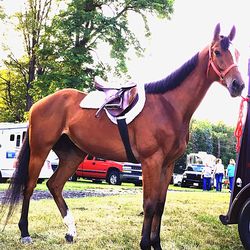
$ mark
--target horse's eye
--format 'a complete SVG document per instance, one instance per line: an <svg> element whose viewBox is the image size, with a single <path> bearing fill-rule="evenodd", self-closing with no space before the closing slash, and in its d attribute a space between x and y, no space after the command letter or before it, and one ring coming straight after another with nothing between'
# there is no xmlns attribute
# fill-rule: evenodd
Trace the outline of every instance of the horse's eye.
<svg viewBox="0 0 250 250"><path fill-rule="evenodd" d="M214 51L214 52L216 56L217 57L221 56L221 52L217 50Z"/></svg>

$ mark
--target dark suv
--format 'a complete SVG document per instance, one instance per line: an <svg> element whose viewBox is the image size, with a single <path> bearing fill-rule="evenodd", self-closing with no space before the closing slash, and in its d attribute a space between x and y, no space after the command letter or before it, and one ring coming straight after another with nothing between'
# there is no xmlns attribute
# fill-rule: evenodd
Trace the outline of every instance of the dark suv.
<svg viewBox="0 0 250 250"><path fill-rule="evenodd" d="M189 165L186 170L185 170L183 174L183 178L181 183L181 187L195 187L202 188L203 183L202 174L202 173L204 166L203 164L191 164L193 165Z"/></svg>

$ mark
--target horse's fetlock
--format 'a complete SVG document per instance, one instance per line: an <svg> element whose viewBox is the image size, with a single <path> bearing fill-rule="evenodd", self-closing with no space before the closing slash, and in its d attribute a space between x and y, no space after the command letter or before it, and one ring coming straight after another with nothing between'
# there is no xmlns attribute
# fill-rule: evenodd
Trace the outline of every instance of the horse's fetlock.
<svg viewBox="0 0 250 250"><path fill-rule="evenodd" d="M23 238L28 237L30 236L28 232L28 221L23 219L21 219L18 224L18 226L21 232L21 237Z"/></svg>
<svg viewBox="0 0 250 250"><path fill-rule="evenodd" d="M141 250L151 250L151 244L150 240L146 240L145 238L142 238L140 244L140 246Z"/></svg>
<svg viewBox="0 0 250 250"><path fill-rule="evenodd" d="M161 250L162 249L160 243L160 237L158 236L152 239L151 240L151 244L154 249L155 250Z"/></svg>

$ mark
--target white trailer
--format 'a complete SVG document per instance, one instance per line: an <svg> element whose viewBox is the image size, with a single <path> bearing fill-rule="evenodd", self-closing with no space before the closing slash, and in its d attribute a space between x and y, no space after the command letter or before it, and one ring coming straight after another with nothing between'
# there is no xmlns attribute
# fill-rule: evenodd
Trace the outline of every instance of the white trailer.
<svg viewBox="0 0 250 250"><path fill-rule="evenodd" d="M16 159L21 148L23 140L26 134L28 123L0 123L0 182L6 182L7 179L12 177L15 170L15 165ZM53 171L49 160L46 160L39 176L39 183L44 179L49 178L53 173Z"/></svg>

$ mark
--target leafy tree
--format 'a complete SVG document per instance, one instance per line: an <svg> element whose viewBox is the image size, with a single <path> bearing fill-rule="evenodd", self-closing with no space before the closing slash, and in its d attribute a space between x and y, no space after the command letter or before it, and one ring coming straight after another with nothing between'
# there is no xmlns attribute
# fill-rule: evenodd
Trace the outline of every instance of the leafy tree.
<svg viewBox="0 0 250 250"><path fill-rule="evenodd" d="M10 64L9 69L2 69L0 72L0 122L4 122L7 121L12 122L19 121L23 121L24 117L23 117L25 109L25 88L23 84L22 77L19 73L11 69L11 65Z"/></svg>
<svg viewBox="0 0 250 250"><path fill-rule="evenodd" d="M11 106L7 106L6 112L7 117L9 117L8 121L15 119L18 121L23 120L24 112L28 112L33 103L33 99L32 86L36 79L39 66L39 60L37 50L41 45L41 36L45 31L46 23L48 20L48 16L50 9L52 0L27 0L25 3L25 11L16 13L16 14L8 19L18 19L18 25L16 25L16 29L23 35L23 39L24 49L25 53L23 57L17 59L15 56L7 46L4 48L9 51L8 59L3 61L6 69L7 69L12 80L8 83L12 84L11 89L13 89L19 86L18 92L23 93L23 89L25 89L25 95L23 98L25 101L25 107L22 115L15 116L13 112L13 117L8 116L9 112L12 108ZM22 82L22 85L16 77L17 82L16 83L13 77L15 75L19 75ZM0 76L4 83L5 76ZM15 96L12 96L11 99L15 98ZM10 105L10 103L6 103L6 105ZM17 109L21 108L18 105Z"/></svg>
<svg viewBox="0 0 250 250"><path fill-rule="evenodd" d="M212 125L210 122L206 121L202 121L194 120L192 123L191 131L190 144L190 148L192 148L192 151L195 152L201 151L205 151L210 154L213 152L213 146L212 129Z"/></svg>
<svg viewBox="0 0 250 250"><path fill-rule="evenodd" d="M26 77L22 79L24 79L24 84L26 88L26 107L25 111L29 111L29 110L33 103L33 98L31 92L32 85L36 78L37 71L39 70L39 59L37 53L38 48L41 46L41 37L45 30L46 24L48 20L51 7L52 0L27 0L24 13L20 12L16 13L16 16L19 22L17 29L22 33L24 40L24 44L26 55L28 59L28 64L21 68L20 67L21 64L18 59L16 59L11 56L10 55L11 63L16 65L21 71L26 73Z"/></svg>
<svg viewBox="0 0 250 250"><path fill-rule="evenodd" d="M94 76L98 75L106 78L111 69L111 65L102 60L100 55L100 45L107 45L110 50L110 56L115 60L115 73L119 75L127 72L126 59L126 54L131 47L140 55L144 52L138 39L129 26L129 13L135 13L143 19L145 26L145 34L150 35L149 28L147 22L147 14L152 13L156 14L161 17L169 18L173 10L173 0L132 0L128 1L92 0L71 0L67 8L54 17L51 26L47 28L43 41L43 45L38 52L42 58L41 63L43 74L39 75L37 87L44 91L53 91L58 88L71 87L81 89L91 87Z"/></svg>
<svg viewBox="0 0 250 250"><path fill-rule="evenodd" d="M6 17L6 15L2 6L2 3L0 3L0 19L4 20Z"/></svg>
<svg viewBox="0 0 250 250"><path fill-rule="evenodd" d="M190 139L187 148L186 152L180 157L176 163L176 170L178 170L179 166L186 166L186 160L187 154L192 153L196 153L200 151L204 151L222 159L223 164L226 166L231 158L236 159L236 149L235 151L236 141L234 135L234 128L226 125L222 122L216 123L218 124L213 124L207 121L192 120L190 127Z"/></svg>
<svg viewBox="0 0 250 250"><path fill-rule="evenodd" d="M236 159L236 151L235 149L236 145L236 141L234 135L234 128L229 126L226 126L224 123L220 122L218 124L214 125L213 126L213 154L217 157L221 158L224 165L228 164L228 163L231 158Z"/></svg>

